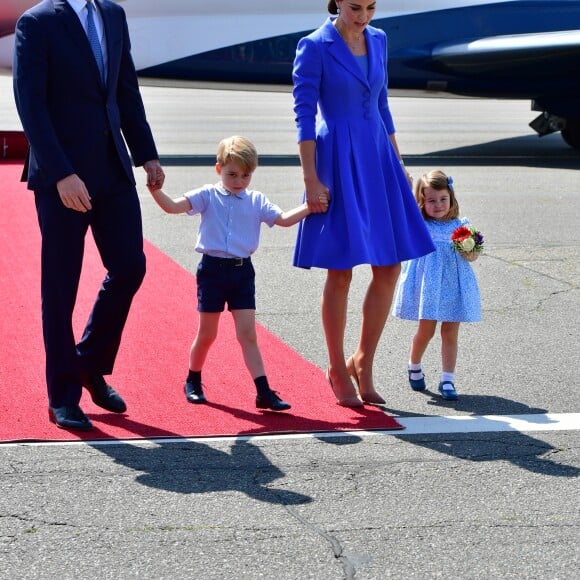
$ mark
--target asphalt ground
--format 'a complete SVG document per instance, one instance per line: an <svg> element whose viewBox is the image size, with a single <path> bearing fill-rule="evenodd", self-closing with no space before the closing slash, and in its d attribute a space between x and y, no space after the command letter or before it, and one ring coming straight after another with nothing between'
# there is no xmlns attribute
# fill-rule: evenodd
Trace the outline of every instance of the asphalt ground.
<svg viewBox="0 0 580 580"><path fill-rule="evenodd" d="M135 442L104 444L0 445L0 578L248 579L519 578L577 579L580 565L579 522L580 424L565 430L365 434ZM430 389L424 394L412 392L406 381L406 360L415 324L391 318L380 342L375 371L377 387L386 398L388 411L401 418L494 416L533 415L541 425L562 413L580 413L578 366L580 259L580 153L567 147L557 134L540 139L526 125L535 115L528 102L404 97L391 98L401 151L414 176L438 167L453 176L461 210L486 236L486 252L474 265L482 292L483 322L462 326L457 374L458 402L444 403L434 393L440 369L439 338L435 338L423 362ZM300 203L301 183L290 94L143 87L143 96L167 175L166 190L175 195L216 179L213 163L217 141L228 134L243 134L255 141L262 158L252 184L285 209ZM290 266L296 228L263 228L261 247L253 257L257 273L258 321L322 369L327 365L318 305L325 272L300 270ZM193 250L198 219L165 215L153 202L144 186L144 171L137 169L146 238L193 273L198 260ZM368 268L355 268L349 306L347 351L356 345L362 301L369 277ZM19 129L11 98L10 78L0 77L0 129ZM176 304L175 316L194 316L195 296L190 304ZM184 344L184 369L189 348Z"/></svg>

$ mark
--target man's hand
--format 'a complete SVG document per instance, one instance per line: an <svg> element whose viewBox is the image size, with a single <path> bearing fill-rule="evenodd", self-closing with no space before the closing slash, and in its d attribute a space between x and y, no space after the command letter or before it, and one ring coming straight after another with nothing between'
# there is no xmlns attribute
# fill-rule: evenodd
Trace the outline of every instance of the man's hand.
<svg viewBox="0 0 580 580"><path fill-rule="evenodd" d="M160 164L159 160L152 160L144 163L143 167L147 174L147 186L151 191L151 187L154 190L161 189L164 183L165 175L163 170Z"/></svg>
<svg viewBox="0 0 580 580"><path fill-rule="evenodd" d="M89 193L83 181L76 174L72 174L57 182L56 186L63 205L70 209L84 213L92 209Z"/></svg>

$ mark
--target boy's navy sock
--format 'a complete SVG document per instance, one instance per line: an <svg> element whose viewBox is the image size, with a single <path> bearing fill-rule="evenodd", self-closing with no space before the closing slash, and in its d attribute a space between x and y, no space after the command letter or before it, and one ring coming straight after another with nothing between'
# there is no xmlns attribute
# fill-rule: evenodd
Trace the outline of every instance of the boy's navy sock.
<svg viewBox="0 0 580 580"><path fill-rule="evenodd" d="M189 372L186 381L194 385L201 385L201 371L195 371L189 370Z"/></svg>
<svg viewBox="0 0 580 580"><path fill-rule="evenodd" d="M256 386L257 392L259 396L263 396L267 395L270 391L269 383L266 376L261 376L254 379L254 382Z"/></svg>

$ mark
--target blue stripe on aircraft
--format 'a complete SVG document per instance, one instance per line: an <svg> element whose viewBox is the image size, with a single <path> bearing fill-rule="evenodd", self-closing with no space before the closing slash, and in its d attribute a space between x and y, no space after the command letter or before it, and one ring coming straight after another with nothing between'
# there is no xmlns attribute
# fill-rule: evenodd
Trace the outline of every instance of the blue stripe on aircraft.
<svg viewBox="0 0 580 580"><path fill-rule="evenodd" d="M546 110L567 117L578 117L580 109L580 13L577 0L530 0L519 2L503 2L426 12L376 20L371 24L386 31L389 41L389 86L396 89L435 90L482 97L529 98L541 103ZM292 67L297 41L311 31L305 30L294 33L235 45L184 58L139 71L141 77L219 82L274 84L290 84ZM508 50L470 58L469 54L450 57L452 46L466 46L470 41L507 35L524 35L563 30L579 30L579 42L571 46L547 49L539 53L538 47L530 46L528 51L520 49L517 55Z"/></svg>

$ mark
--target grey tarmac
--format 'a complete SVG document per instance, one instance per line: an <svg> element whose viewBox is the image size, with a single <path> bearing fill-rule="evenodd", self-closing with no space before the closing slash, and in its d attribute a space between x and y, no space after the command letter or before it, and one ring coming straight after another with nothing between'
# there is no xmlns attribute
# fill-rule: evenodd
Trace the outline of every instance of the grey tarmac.
<svg viewBox="0 0 580 580"><path fill-rule="evenodd" d="M110 444L0 445L0 579L234 579L316 580L409 578L426 579L576 579L580 566L580 425L564 431L408 434L254 438L122 442ZM482 292L483 322L462 327L457 375L458 402L444 403L435 393L441 346L435 338L424 361L430 389L424 394L411 391L406 381L406 362L414 324L390 318L379 346L375 379L391 413L400 417L562 414L580 412L578 354L580 291L580 152L568 148L557 134L540 139L526 125L535 115L524 101L394 97L390 98L402 153L413 176L437 167L453 176L461 209L486 235L486 253L474 264ZM166 190L175 195L216 179L213 162L218 139L231 134L245 134L255 142L262 159L252 184L285 209L296 205L303 195L290 93L143 87L145 103L167 175ZM261 246L256 254L258 321L322 370L327 362L318 306L325 272L297 270L290 265L296 228L263 228ZM198 259L193 250L198 219L164 215L144 187L144 171L136 169L147 239L193 273ZM354 272L346 340L347 351L355 346L369 268L359 267ZM0 78L0 129L19 129L8 77ZM176 305L176 317L195 310L187 305ZM185 370L189 345L183 344Z"/></svg>

